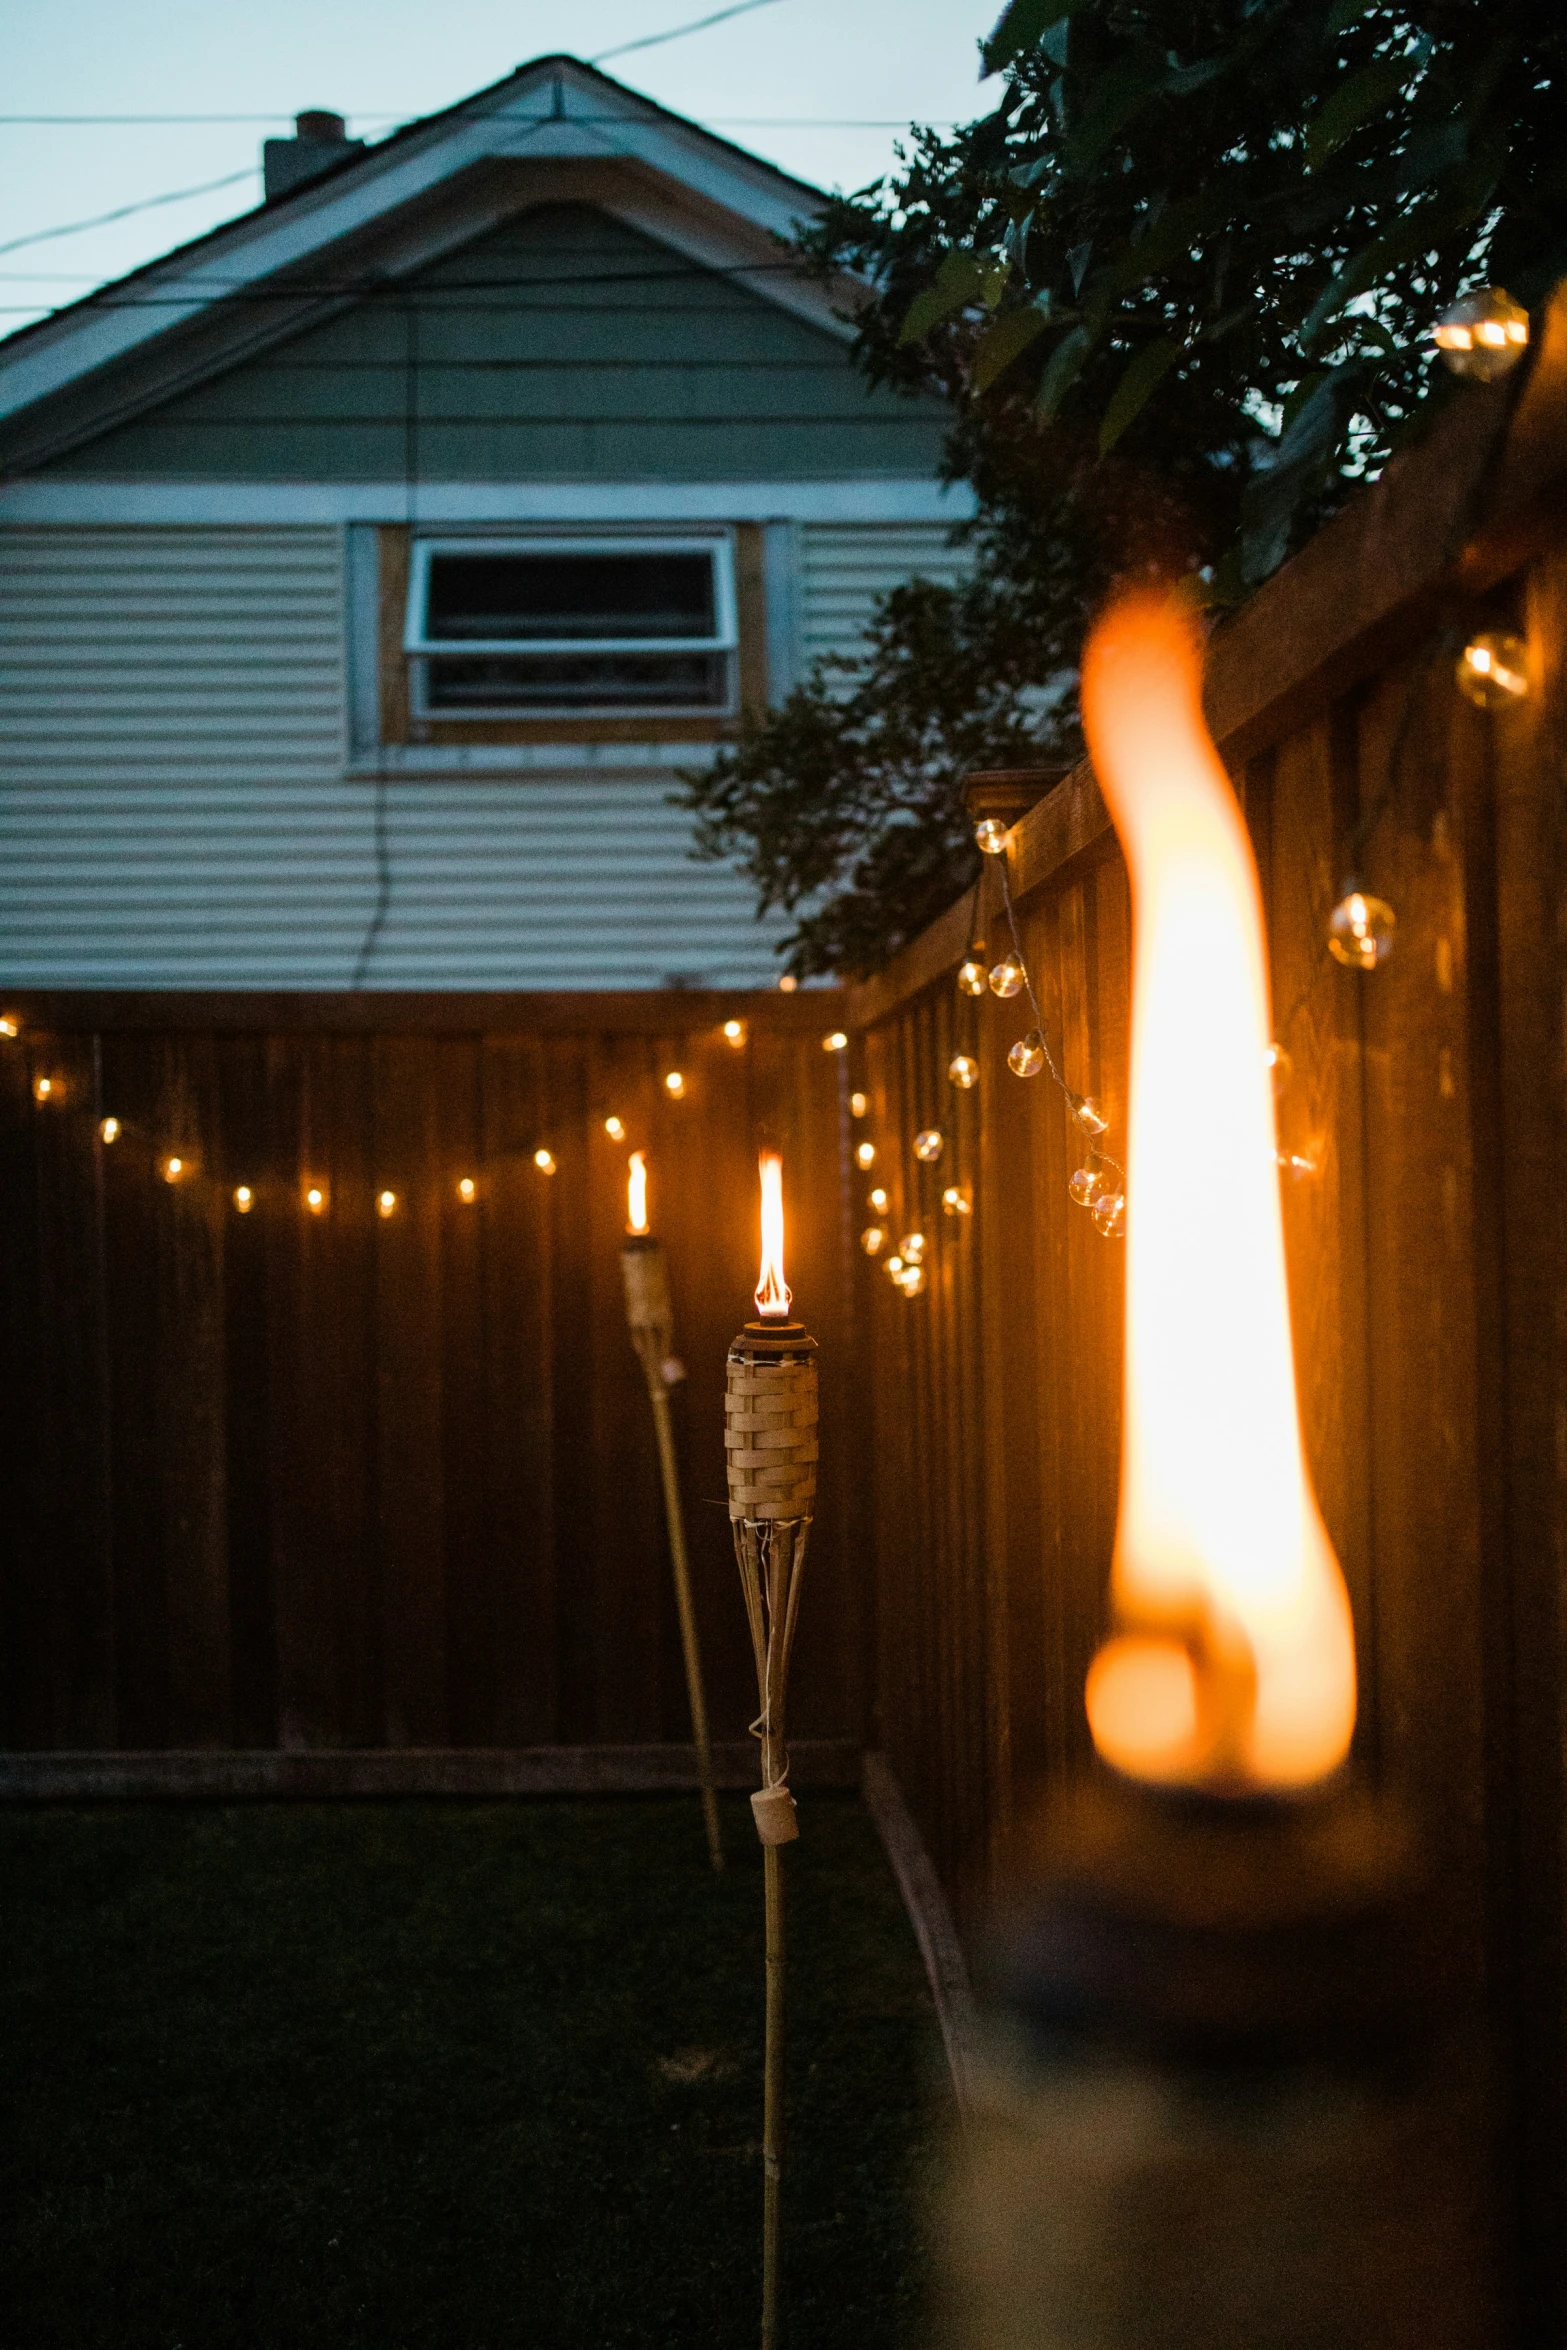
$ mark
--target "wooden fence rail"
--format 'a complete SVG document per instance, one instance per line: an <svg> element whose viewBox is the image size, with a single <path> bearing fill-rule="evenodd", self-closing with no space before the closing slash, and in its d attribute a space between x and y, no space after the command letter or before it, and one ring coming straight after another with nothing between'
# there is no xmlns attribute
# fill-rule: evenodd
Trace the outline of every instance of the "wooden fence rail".
<svg viewBox="0 0 1567 2350"><path fill-rule="evenodd" d="M797 1680L802 1736L860 1734L869 1630L845 1556L853 1493L840 1468L851 1343L841 1176L848 1142L840 1056L821 1051L833 999L603 998L24 998L7 1004L22 1032L0 1052L0 1745L14 1749L492 1747L660 1741L689 1736L646 1391L625 1327L618 1258L628 1148L649 1149L654 1221L668 1248L686 1387L678 1392L693 1564L717 1736L744 1737L755 1689L723 1501L722 1358L755 1284L755 1138L773 1132L787 1155L793 1281L825 1343L823 1505Z"/></svg>
<svg viewBox="0 0 1567 2350"><path fill-rule="evenodd" d="M1563 1263L1563 754L1567 730L1567 301L1556 301L1528 380L1468 398L1215 640L1209 715L1246 806L1269 912L1275 1028L1294 1065L1279 1102L1282 1147L1313 1167L1283 1187L1296 1347L1308 1454L1354 1602L1362 1688L1359 1760L1418 1806L1438 1859L1429 1926L1499 2035L1524 2339L1560 2340L1564 2206L1562 1510L1567 1421ZM1005 1051L1030 1023L1025 1000L970 1002L952 984L977 912L965 901L851 1000L894 1237L916 1225L928 1236L926 1291L911 1300L863 1266L876 1422L877 1729L951 1889L972 1915L1024 1795L1085 1759L1084 1675L1102 1630L1118 1478L1123 1254L1068 1197L1073 1134L1050 1078L1015 1079ZM1091 774L1080 769L1015 827L1007 859L1023 945L1068 1080L1110 1112L1109 1147L1124 1146L1130 937L1126 874ZM1324 941L1357 827L1377 807L1360 872L1398 911L1397 951L1370 977L1335 965ZM1485 717L1457 694L1453 661L1468 629L1518 627L1530 641L1536 691L1507 718ZM1007 936L995 874L976 917L995 961ZM945 1067L960 1045L980 1060L980 1085L956 1092ZM911 1138L932 1125L948 1138L939 1163L920 1165ZM942 1215L946 1185L971 1187L971 1217Z"/></svg>

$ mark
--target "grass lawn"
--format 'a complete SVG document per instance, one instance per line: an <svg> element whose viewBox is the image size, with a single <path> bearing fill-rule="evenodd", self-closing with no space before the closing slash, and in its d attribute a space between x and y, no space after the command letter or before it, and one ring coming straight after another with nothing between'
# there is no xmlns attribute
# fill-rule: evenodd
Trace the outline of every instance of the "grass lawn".
<svg viewBox="0 0 1567 2350"><path fill-rule="evenodd" d="M710 1875L694 1798L509 1803L46 1809L0 1813L0 2103L0 2342L6 2350L467 2350L607 2350L614 2344L731 2350L758 2339L762 1981L760 1855L743 1798L726 1801L727 1876ZM789 1866L792 2016L786 2304L788 2350L894 2350L918 2331L918 2201L943 2114L935 2021L914 1941L872 1825L853 1799L807 1794Z"/></svg>

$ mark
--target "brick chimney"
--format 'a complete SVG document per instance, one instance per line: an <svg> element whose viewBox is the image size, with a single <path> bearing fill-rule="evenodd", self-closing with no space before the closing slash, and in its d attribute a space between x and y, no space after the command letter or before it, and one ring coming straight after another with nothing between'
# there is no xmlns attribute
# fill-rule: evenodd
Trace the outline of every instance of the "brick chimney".
<svg viewBox="0 0 1567 2350"><path fill-rule="evenodd" d="M263 144L264 198L269 203L318 178L349 155L362 151L365 141L347 138L344 117L328 110L307 110L296 115L296 135L289 139L267 139Z"/></svg>

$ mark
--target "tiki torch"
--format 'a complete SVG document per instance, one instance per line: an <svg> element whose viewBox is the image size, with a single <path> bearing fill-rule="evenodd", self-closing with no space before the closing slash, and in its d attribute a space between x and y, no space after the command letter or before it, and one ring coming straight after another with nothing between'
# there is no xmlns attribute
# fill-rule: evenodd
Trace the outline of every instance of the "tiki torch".
<svg viewBox="0 0 1567 2350"><path fill-rule="evenodd" d="M1086 735L1130 871L1134 915L1122 1479L1111 1575L1113 1629L1089 1670L1085 1705L1100 1768L1037 1818L992 1973L992 2063L955 2175L947 2240L952 2339L972 2350L1155 2350L1474 2350L1489 2334L1465 2061L1423 1946L1420 1878L1395 1807L1358 1787L1346 1764L1357 1706L1353 1630L1346 1586L1314 1496L1301 1442L1276 1164L1266 955L1260 891L1244 820L1202 720L1200 659L1187 622L1147 597L1115 608L1090 639L1082 669Z"/></svg>
<svg viewBox="0 0 1567 2350"><path fill-rule="evenodd" d="M766 2008L764 2114L763 2350L775 2350L778 2321L781 2194L784 2132L785 1942L782 1847L798 1835L796 1808L788 1784L785 1712L788 1667L816 1486L818 1414L817 1346L802 1324L790 1319L791 1294L784 1280L781 1162L777 1152L764 1151L761 1155L761 1273L755 1296L758 1315L733 1341L727 1361L725 1444L730 1515L757 1672L763 1785L751 1798L764 1861Z"/></svg>
<svg viewBox="0 0 1567 2350"><path fill-rule="evenodd" d="M682 1375L672 1355L673 1327L667 1264L662 1245L649 1230L646 1154L637 1150L629 1159L627 1235L622 1247L622 1266L628 1324L645 1376L655 1425L690 1714L701 1782L703 1813L712 1868L721 1872L724 1865L712 1764L706 1703L669 1403L670 1380Z"/></svg>

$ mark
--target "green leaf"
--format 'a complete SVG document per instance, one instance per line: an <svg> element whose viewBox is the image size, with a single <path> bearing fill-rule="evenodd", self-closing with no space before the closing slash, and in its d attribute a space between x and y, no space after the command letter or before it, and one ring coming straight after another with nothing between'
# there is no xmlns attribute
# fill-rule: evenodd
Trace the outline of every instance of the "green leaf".
<svg viewBox="0 0 1567 2350"><path fill-rule="evenodd" d="M898 338L900 345L919 340L934 327L983 296L985 272L977 258L970 252L950 252L943 260L932 283L915 298L905 318Z"/></svg>
<svg viewBox="0 0 1567 2350"><path fill-rule="evenodd" d="M1062 171L1070 177L1085 178L1112 142L1162 84L1167 70L1162 54L1141 42L1129 48L1087 87L1078 121L1062 150Z"/></svg>
<svg viewBox="0 0 1567 2350"><path fill-rule="evenodd" d="M1056 347L1044 371L1036 404L1037 413L1043 421L1054 421L1065 397L1087 358L1093 339L1089 329L1080 325L1071 330Z"/></svg>
<svg viewBox="0 0 1567 2350"><path fill-rule="evenodd" d="M975 397L985 393L1021 353L1033 343L1050 322L1048 307L1029 307L1009 310L995 316L986 328L975 353L971 386Z"/></svg>
<svg viewBox="0 0 1567 2350"><path fill-rule="evenodd" d="M1085 5L1088 0L1011 0L982 47L982 79L1001 71L1027 50L1033 48L1047 31Z"/></svg>
<svg viewBox="0 0 1567 2350"><path fill-rule="evenodd" d="M1100 456L1108 453L1144 406L1163 377L1181 356L1183 345L1174 338L1162 338L1144 348L1130 363L1116 387L1100 425L1098 444Z"/></svg>
<svg viewBox="0 0 1567 2350"><path fill-rule="evenodd" d="M1374 62L1341 83L1307 126L1306 153L1309 166L1316 169L1371 115L1387 107L1417 73L1425 58L1417 52Z"/></svg>

